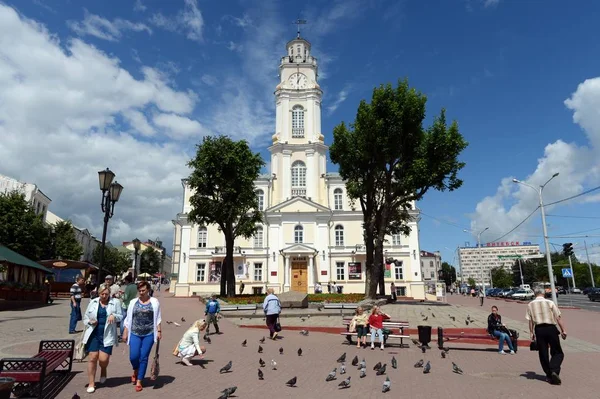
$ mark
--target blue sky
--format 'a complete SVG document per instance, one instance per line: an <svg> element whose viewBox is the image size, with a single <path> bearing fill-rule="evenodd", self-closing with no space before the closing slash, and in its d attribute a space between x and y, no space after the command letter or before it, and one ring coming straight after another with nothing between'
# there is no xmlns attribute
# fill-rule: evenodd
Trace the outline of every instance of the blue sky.
<svg viewBox="0 0 600 399"><path fill-rule="evenodd" d="M291 22L300 16L309 22L302 30L320 63L320 83L324 91L322 127L327 143L331 143L333 126L353 120L359 100L370 98L373 87L405 77L428 97L428 122L444 106L450 119L456 119L470 145L464 153L463 187L452 193L429 192L419 206L424 213L420 226L422 250L441 250L445 259L452 262L455 247L476 240L462 229L491 229L482 236L484 242L496 239L542 242L539 211L512 234L502 237L538 206L534 190L511 183L513 176L538 186L557 171L561 174L546 187L544 199L550 203L600 185L600 64L597 20L600 4L504 0L390 1L383 0L307 1L301 3L270 1L147 0L90 2L37 0L0 1L0 83L9 88L0 95L0 137L0 173L36 183L54 200L50 210L100 235L101 230L95 172L109 165L125 187L123 202L118 205L108 236L114 241L160 236L169 246L172 241L171 219L181 208L181 178L187 174L185 165L202 135L218 133L246 139L268 160L267 146L274 127L273 89L277 83L277 66L287 41L296 34ZM550 242L600 243L598 191L547 209L548 216ZM592 260L600 261L600 247L590 247Z"/></svg>

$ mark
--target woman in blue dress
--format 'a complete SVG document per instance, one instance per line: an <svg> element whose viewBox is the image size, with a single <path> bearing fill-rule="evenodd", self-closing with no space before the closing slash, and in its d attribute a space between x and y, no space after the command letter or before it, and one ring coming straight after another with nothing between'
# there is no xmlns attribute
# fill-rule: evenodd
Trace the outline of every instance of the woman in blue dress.
<svg viewBox="0 0 600 399"><path fill-rule="evenodd" d="M87 392L91 393L95 392L95 377L98 363L101 369L99 383L104 384L107 378L107 369L112 351L113 345L117 345L117 322L122 321L122 313L120 307L119 301L115 299L110 299L110 291L108 285L102 284L98 289L98 296L90 301L83 318L85 329L83 340L86 352L88 352L88 373L89 381Z"/></svg>

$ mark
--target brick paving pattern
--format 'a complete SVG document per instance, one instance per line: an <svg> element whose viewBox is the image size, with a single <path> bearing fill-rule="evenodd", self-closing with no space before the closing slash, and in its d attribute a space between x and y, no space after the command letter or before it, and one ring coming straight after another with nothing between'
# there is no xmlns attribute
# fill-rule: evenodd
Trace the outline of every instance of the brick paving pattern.
<svg viewBox="0 0 600 399"><path fill-rule="evenodd" d="M433 349L424 355L412 345L404 350L394 346L381 350L358 349L344 343L344 338L336 334L312 333L306 337L295 331L285 331L286 324L340 324L340 316L312 317L304 322L295 317L282 319L283 329L281 341L265 341L263 354L257 353L260 338L267 334L268 330L241 328L231 322L247 323L249 319L234 317L221 321L222 335L211 335L212 342L203 361L196 360L193 367L181 366L171 352L185 330L197 318L203 317L203 305L196 299L173 298L166 294L160 298L163 309L163 319L181 323L181 327L163 324L163 341L161 345L161 377L154 383L146 379L144 392L136 394L129 380L131 372L126 346L115 347L109 368L109 378L104 386L98 384L95 394L86 394L86 363L75 363L74 370L77 374L56 398L70 399L76 391L82 398L114 398L124 395L135 395L146 398L171 397L176 398L219 397L221 389L237 385L236 398L263 398L268 395L279 398L344 398L351 397L372 398L397 397L437 399L473 397L530 397L532 392L544 398L598 398L598 390L589 381L594 381L600 354L594 351L573 351L566 355L562 374L563 386L552 386L544 382L536 354L523 349L515 356L499 356L494 349L479 345L456 345L447 358L442 360L439 350ZM57 301L53 306L20 312L1 312L0 352L2 356L34 354L40 338L67 338L68 301ZM461 298L456 306L430 306L440 320L456 312L457 321L468 313L479 323L487 313ZM343 352L347 353L347 376L352 376L352 388L339 390L337 385L345 377L338 374L337 380L327 383L324 378L336 365L336 360ZM388 363L388 374L392 382L391 392L380 393L384 377L376 375L372 368L377 361ZM367 377L360 380L357 370L348 364L356 353L367 361ZM426 304L412 309L410 305L387 305L386 312L413 312L419 320L420 307L428 310ZM412 366L421 358L431 361L432 370L429 375ZM502 304L503 313L517 320L524 307L516 308ZM264 381L258 381L257 374L259 356L267 362ZM461 365L465 375L452 374L451 361ZM233 359L232 372L220 375L218 370ZM294 376L298 377L297 388L287 388L284 382ZM574 339L583 339L576 335L586 327L570 327ZM564 317L574 325L581 315L572 316L569 311ZM392 369L390 363L392 355L398 359L398 369ZM277 361L277 370L273 371L268 364L272 358ZM304 350L301 358L295 353L300 346ZM241 341L248 339L248 347L242 348ZM279 347L285 348L283 356L278 353ZM595 323L588 314L587 323ZM252 322L263 322L259 317ZM25 331L34 326L34 332ZM186 324L179 321L185 316Z"/></svg>

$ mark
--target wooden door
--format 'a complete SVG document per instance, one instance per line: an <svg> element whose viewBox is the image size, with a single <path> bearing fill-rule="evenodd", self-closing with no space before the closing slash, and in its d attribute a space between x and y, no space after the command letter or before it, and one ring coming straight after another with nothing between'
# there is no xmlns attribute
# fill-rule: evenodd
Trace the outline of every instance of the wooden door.
<svg viewBox="0 0 600 399"><path fill-rule="evenodd" d="M306 293L308 288L307 284L308 276L307 264L304 262L292 262L291 267L291 272L292 276L291 283L291 290L293 291Z"/></svg>

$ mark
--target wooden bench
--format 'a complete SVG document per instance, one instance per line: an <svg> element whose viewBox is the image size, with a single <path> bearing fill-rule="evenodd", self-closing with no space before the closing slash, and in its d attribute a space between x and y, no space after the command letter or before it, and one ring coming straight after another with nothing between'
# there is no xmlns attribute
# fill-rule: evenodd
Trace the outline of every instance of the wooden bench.
<svg viewBox="0 0 600 399"><path fill-rule="evenodd" d="M343 310L346 309L351 310L355 310L358 306L358 304L354 303L327 303L323 304L323 309L340 309L340 314L343 314Z"/></svg>
<svg viewBox="0 0 600 399"><path fill-rule="evenodd" d="M400 347L408 347L408 344L404 344L403 339L406 338L410 338L410 336L404 333L404 329L409 327L409 323L406 321L392 321L388 320L383 322L383 327L389 330L398 329L399 334L389 334L384 337L384 343L387 344L387 340L390 338L400 339ZM349 328L352 318L344 318L342 324L346 326L347 332L342 332L339 334L345 335L348 342L352 343L352 337L357 336L357 332L348 332Z"/></svg>
<svg viewBox="0 0 600 399"><path fill-rule="evenodd" d="M229 305L221 306L220 309L221 312L225 311L233 311L250 310L254 310L255 314L259 306L256 304L242 304L240 305Z"/></svg>
<svg viewBox="0 0 600 399"><path fill-rule="evenodd" d="M482 328L477 330L476 332L466 332L452 333L444 332L444 328L440 327L439 326L437 330L438 334L437 338L438 342L438 348L442 349L444 347L444 343L450 341L457 341L462 339L482 341L482 344L488 343L497 345L498 341L498 338L488 333L487 330ZM517 336L511 337L512 345L516 353L518 350L518 333Z"/></svg>
<svg viewBox="0 0 600 399"><path fill-rule="evenodd" d="M37 354L31 358L6 358L0 359L0 377L9 377L15 380L12 392L17 398L26 394L42 399L46 381L51 374L58 373L67 375L72 371L73 356L75 345L75 340L41 340L39 346L39 350Z"/></svg>

